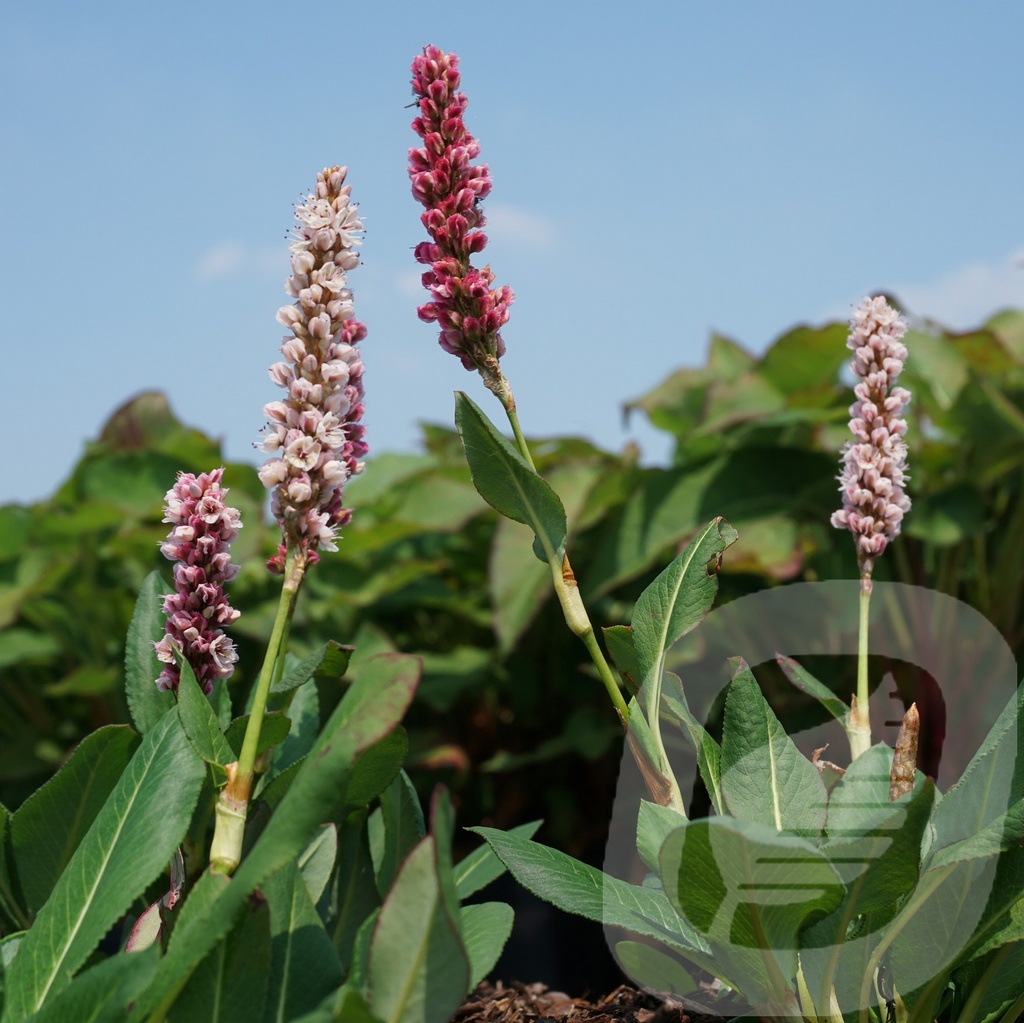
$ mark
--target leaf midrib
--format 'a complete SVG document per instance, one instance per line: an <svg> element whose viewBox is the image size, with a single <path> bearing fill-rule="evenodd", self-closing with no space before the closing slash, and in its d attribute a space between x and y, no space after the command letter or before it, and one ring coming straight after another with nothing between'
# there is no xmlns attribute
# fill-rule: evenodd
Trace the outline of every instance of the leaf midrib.
<svg viewBox="0 0 1024 1023"><path fill-rule="evenodd" d="M168 733L165 731L154 751L150 761L146 764L122 813L112 840L102 858L101 867L96 873L94 883L82 904L74 924L63 943L59 956L52 960L53 968L44 986L39 991L32 1012L37 1012L42 1005L82 925L110 862L112 851L116 846L130 812L136 801L145 779L154 763Z"/></svg>

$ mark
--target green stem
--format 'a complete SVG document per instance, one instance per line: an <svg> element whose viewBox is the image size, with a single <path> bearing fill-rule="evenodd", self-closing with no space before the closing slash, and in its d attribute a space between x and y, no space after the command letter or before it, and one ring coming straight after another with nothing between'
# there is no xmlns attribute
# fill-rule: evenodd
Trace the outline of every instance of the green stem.
<svg viewBox="0 0 1024 1023"><path fill-rule="evenodd" d="M283 664L283 655L299 589L301 585L306 565L306 556L291 547L287 553L282 592L270 640L255 691L253 702L236 770L236 787L244 785L247 778L250 790L262 724L271 685L276 674L279 661Z"/></svg>
<svg viewBox="0 0 1024 1023"><path fill-rule="evenodd" d="M549 559L555 591L561 605L566 622L571 631L581 639L591 658L625 730L628 722L629 710L616 678L601 649L585 607L567 554L563 555L560 565L554 552L549 552ZM506 380L502 378L504 386L501 391L494 391L505 409L519 452L530 467L536 473L536 467L520 425L514 398Z"/></svg>
<svg viewBox="0 0 1024 1023"><path fill-rule="evenodd" d="M219 795L215 809L215 826L210 855L211 868L220 872L231 874L240 861L248 803L252 791L256 759L262 725L271 686L282 663L292 616L307 563L306 553L290 546L287 552L281 596L272 632L255 690L252 706L238 761L229 767L228 782Z"/></svg>
<svg viewBox="0 0 1024 1023"><path fill-rule="evenodd" d="M858 661L857 688L856 697L850 713L848 732L851 749L851 755L854 760L869 749L871 745L871 732L869 702L868 655L869 612L871 595L873 586L870 572L864 572L861 577L859 610Z"/></svg>

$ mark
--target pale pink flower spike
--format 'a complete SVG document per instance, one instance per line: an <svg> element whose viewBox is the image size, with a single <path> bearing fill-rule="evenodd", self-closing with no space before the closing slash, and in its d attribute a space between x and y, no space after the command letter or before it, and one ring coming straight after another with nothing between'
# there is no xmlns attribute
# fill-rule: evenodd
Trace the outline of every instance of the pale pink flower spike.
<svg viewBox="0 0 1024 1023"><path fill-rule="evenodd" d="M296 209L295 239L290 248L292 272L284 287L296 302L279 310L277 320L292 332L282 343L281 352L286 360L270 366L270 378L288 393L284 400L271 402L263 408L268 420L261 449L276 456L258 470L263 484L272 490L272 512L282 528L283 543L268 567L282 572L288 547L303 551L309 565L318 561L318 549L336 551L337 530L351 520L351 512L342 506L344 483L362 470L367 447L363 439L363 363L356 345L366 336L366 326L354 319L352 295L345 274L359 263L356 250L363 227L345 181L346 168L332 167L319 173L315 190Z"/></svg>
<svg viewBox="0 0 1024 1023"><path fill-rule="evenodd" d="M874 561L900 532L902 519L912 504L903 487L906 481L906 422L900 415L912 395L904 388L894 386L909 353L901 340L908 327L883 296L863 299L854 311L847 345L855 352L851 365L861 380L854 389L858 400L850 407L850 429L854 437L843 448L843 470L839 478L844 507L831 515L832 526L850 530L855 537L861 576L870 576Z"/></svg>
<svg viewBox="0 0 1024 1023"><path fill-rule="evenodd" d="M221 629L236 620L240 612L230 607L222 586L236 577L239 567L231 563L230 545L242 527L238 510L226 505L224 499L228 491L219 486L224 469L219 468L208 474L179 473L176 484L166 493L164 521L174 526L160 549L163 555L176 563L173 570L175 591L164 596L163 611L167 617L166 634L155 646L157 657L166 665L156 682L159 689L177 691L181 674L174 652L183 653L206 695L211 694L214 679L231 677L237 657L234 643Z"/></svg>

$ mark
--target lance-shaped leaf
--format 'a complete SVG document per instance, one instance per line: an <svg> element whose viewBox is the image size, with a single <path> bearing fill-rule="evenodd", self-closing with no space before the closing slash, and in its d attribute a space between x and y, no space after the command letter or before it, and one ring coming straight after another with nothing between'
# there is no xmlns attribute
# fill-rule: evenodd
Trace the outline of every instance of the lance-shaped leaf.
<svg viewBox="0 0 1024 1023"><path fill-rule="evenodd" d="M462 1002L469 989L470 964L461 940L457 922L449 912L439 871L438 853L435 835L427 835L413 850L405 860L381 909L371 943L367 982L367 1000L372 1013L387 1023L445 1023Z"/></svg>
<svg viewBox="0 0 1024 1023"><path fill-rule="evenodd" d="M666 673L669 686L662 694L666 711L688 735L697 755L698 767L715 811L720 814L724 814L724 803L721 788L721 747L691 711L680 679L673 672Z"/></svg>
<svg viewBox="0 0 1024 1023"><path fill-rule="evenodd" d="M812 697L837 720L843 723L850 709L835 693L813 676L795 660L784 655L776 654L776 661L786 677L794 687Z"/></svg>
<svg viewBox="0 0 1024 1023"><path fill-rule="evenodd" d="M719 817L685 823L667 838L660 853L660 873L667 898L714 950L715 973L738 982L741 993L753 1003L762 1003L788 989L796 970L800 930L837 908L844 894L843 884L827 857L808 841L776 832L774 827Z"/></svg>
<svg viewBox="0 0 1024 1023"><path fill-rule="evenodd" d="M226 938L213 947L196 969L180 994L168 1016L168 1023L234 1023L238 1020L261 1020L267 1001L268 982L271 966L271 946L270 917L267 902L254 896Z"/></svg>
<svg viewBox="0 0 1024 1023"><path fill-rule="evenodd" d="M464 392L457 392L455 421L463 442L474 485L485 501L506 517L530 526L535 535L534 551L541 560L560 567L565 548L567 529L566 515L560 500L553 490L528 464L509 441L497 430L478 406Z"/></svg>
<svg viewBox="0 0 1024 1023"><path fill-rule="evenodd" d="M131 1004L152 980L159 965L159 949L151 948L144 952L117 955L103 961L82 973L32 1017L32 1023L67 1023L72 1020L76 1023L122 1023Z"/></svg>
<svg viewBox="0 0 1024 1023"><path fill-rule="evenodd" d="M653 728L657 731L657 726L666 653L677 640L695 628L708 613L717 593L717 570L725 550L739 535L723 518L716 518L698 531L682 553L648 586L637 600L632 617L633 644L640 673L640 702Z"/></svg>
<svg viewBox="0 0 1024 1023"><path fill-rule="evenodd" d="M201 958L226 934L251 892L276 870L297 858L321 823L344 783L358 754L378 742L397 726L411 701L420 672L417 658L385 653L368 661L329 719L314 748L296 768L293 780L256 843L243 859L232 881L219 889L208 873L191 893L173 933L157 979L138 1001L132 1020L145 1020L156 1011L167 1010ZM204 897L190 911L198 893Z"/></svg>
<svg viewBox="0 0 1024 1023"><path fill-rule="evenodd" d="M270 692L276 694L288 692L303 685L311 679L316 677L337 679L345 674L354 648L342 645L334 641L329 641L324 647L310 655L289 671L278 681L271 686Z"/></svg>
<svg viewBox="0 0 1024 1023"><path fill-rule="evenodd" d="M334 884L330 888L329 918L332 929L331 938L344 973L348 973L358 932L365 922L380 906L367 834L366 823L367 814L365 808L352 812L339 826L337 868Z"/></svg>
<svg viewBox="0 0 1024 1023"><path fill-rule="evenodd" d="M463 900L474 894L505 873L505 867L489 844L483 844L465 857L454 867L454 873L458 898ZM530 839L540 826L542 822L538 820L510 829L508 833L524 839Z"/></svg>
<svg viewBox="0 0 1024 1023"><path fill-rule="evenodd" d="M71 859L21 947L8 977L5 1020L12 1023L33 1013L68 983L115 921L125 912L132 902L166 866L188 827L205 771L184 734L176 712L170 711L147 735Z"/></svg>
<svg viewBox="0 0 1024 1023"><path fill-rule="evenodd" d="M826 791L818 770L796 747L762 695L759 685L741 658L734 658L736 672L727 695L724 718L721 767L721 783L724 800L730 814L745 822L755 822L810 837L816 837L824 827L826 812Z"/></svg>
<svg viewBox="0 0 1024 1023"><path fill-rule="evenodd" d="M515 879L535 895L565 911L598 922L619 927L638 935L654 938L679 951L692 961L706 968L710 962L710 947L673 908L664 894L654 889L631 884L606 874L561 852L497 829L475 827L467 829L484 837Z"/></svg>
<svg viewBox="0 0 1024 1023"><path fill-rule="evenodd" d="M684 995L697 989L695 982L679 961L656 947L636 941L620 941L615 946L615 957L626 974L633 983L658 992L663 996L673 996Z"/></svg>
<svg viewBox="0 0 1024 1023"><path fill-rule="evenodd" d="M235 761L237 757L221 730L217 717L212 706L199 685L189 662L183 657L178 659L181 672L178 690L177 710L184 730L197 754L207 763L223 767Z"/></svg>
<svg viewBox="0 0 1024 1023"><path fill-rule="evenodd" d="M337 988L342 979L342 968L335 950L310 897L306 880L294 864L288 864L269 878L261 887L268 900L271 920L271 969L263 1023L284 1023L316 1008L329 993Z"/></svg>
<svg viewBox="0 0 1024 1023"><path fill-rule="evenodd" d="M474 989L494 967L511 933L514 920L514 913L511 906L497 901L460 907L459 922L462 940L470 963L470 973L469 990Z"/></svg>
<svg viewBox="0 0 1024 1023"><path fill-rule="evenodd" d="M13 816L11 823L11 847L18 878L27 907L33 914L37 913L48 898L65 867L117 783L138 745L138 737L127 726L106 726L87 736L56 775L29 797Z"/></svg>
<svg viewBox="0 0 1024 1023"><path fill-rule="evenodd" d="M163 592L167 589L158 572L154 571L147 576L142 586L128 631L125 650L125 681L127 702L132 721L139 732L143 734L156 725L163 715L174 703L174 695L169 691L159 691L155 682L164 667L156 655L153 645L165 635L166 619L162 612Z"/></svg>
<svg viewBox="0 0 1024 1023"><path fill-rule="evenodd" d="M958 782L946 793L936 808L934 818L936 848L973 836L1024 796L1024 724L1024 685L1021 685L1001 713Z"/></svg>
<svg viewBox="0 0 1024 1023"><path fill-rule="evenodd" d="M411 781L403 770L380 795L380 810L370 818L370 848L373 855L378 891L383 898L389 890L401 864L425 834L425 825L418 797Z"/></svg>

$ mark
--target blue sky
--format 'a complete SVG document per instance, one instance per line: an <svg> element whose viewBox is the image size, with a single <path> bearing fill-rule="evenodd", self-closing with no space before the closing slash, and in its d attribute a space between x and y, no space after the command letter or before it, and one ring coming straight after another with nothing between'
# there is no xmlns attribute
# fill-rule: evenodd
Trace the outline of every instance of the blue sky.
<svg viewBox="0 0 1024 1023"><path fill-rule="evenodd" d="M345 163L367 227L362 266L350 274L365 340L368 439L374 451L415 449L418 420L450 423L455 388L490 398L414 315L423 298L411 249L423 236L404 168L410 133L409 61L426 43L460 54L470 124L494 176L487 255L498 279L516 290L504 362L527 434L578 433L615 450L635 438L649 462L666 456L666 440L637 419L624 429L620 408L682 364L700 365L712 328L758 350L795 323L844 318L863 293L889 289L912 311L963 328L1008 305L1024 306L1024 138L1022 134L1024 5L986 0L969 4L648 0L454 5L397 2L88 4L57 2L5 5L0 17L0 90L5 106L0 167L0 338L8 441L0 501L42 498L58 485L110 412L135 392L162 387L182 420L223 439L229 458L254 460L263 403L278 397L265 372L276 357L292 206L326 164ZM30 427L34 442L27 454L12 442Z"/></svg>

